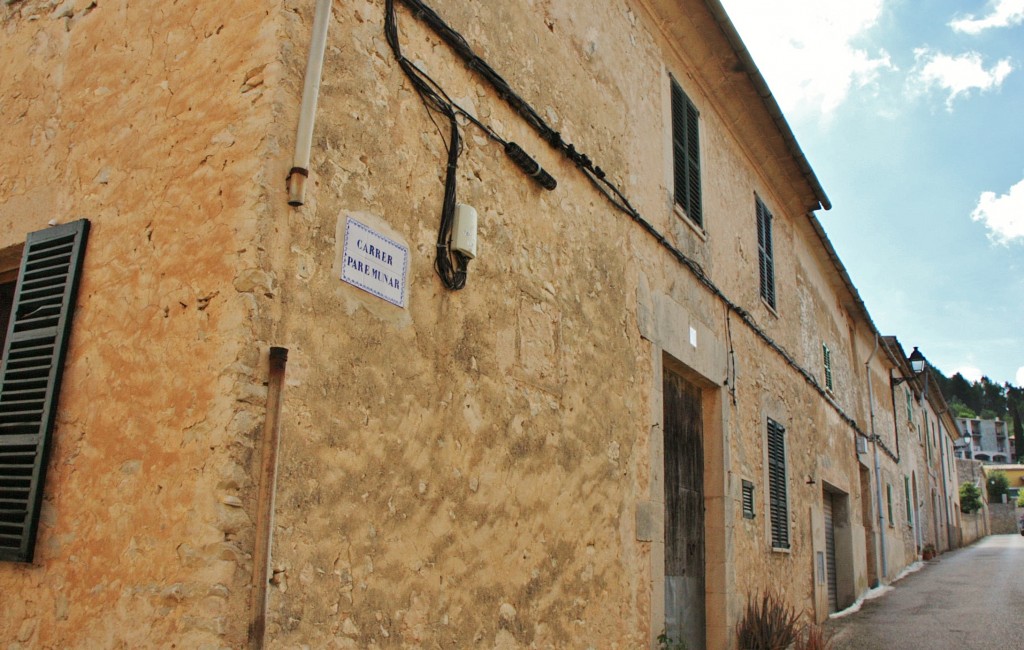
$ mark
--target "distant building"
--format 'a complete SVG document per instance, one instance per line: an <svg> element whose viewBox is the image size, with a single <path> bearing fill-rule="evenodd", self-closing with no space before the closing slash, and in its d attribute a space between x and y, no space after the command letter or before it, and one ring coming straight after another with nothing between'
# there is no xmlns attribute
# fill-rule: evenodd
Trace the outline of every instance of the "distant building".
<svg viewBox="0 0 1024 650"><path fill-rule="evenodd" d="M987 464L994 463L1009 463L1016 458L1014 438L1008 436L1006 422L999 420L988 420L976 418L957 418L957 425L963 437L970 436L971 441L970 445L964 445L957 448L957 456L961 458L969 458L982 461Z"/></svg>

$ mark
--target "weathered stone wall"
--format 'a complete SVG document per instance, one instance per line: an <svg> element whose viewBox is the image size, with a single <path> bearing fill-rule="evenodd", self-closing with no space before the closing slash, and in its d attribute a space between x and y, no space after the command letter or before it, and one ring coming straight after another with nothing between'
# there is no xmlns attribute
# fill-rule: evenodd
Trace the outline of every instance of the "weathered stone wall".
<svg viewBox="0 0 1024 650"><path fill-rule="evenodd" d="M306 206L288 209L282 196L310 32L311 2L147 5L24 2L4 7L4 52L26 52L0 79L0 113L15 123L0 135L0 168L18 170L0 181L0 251L51 220L88 216L94 221L56 439L39 558L33 567L0 566L0 593L25 597L0 614L0 634L28 646L239 646L244 636L252 531L254 449L262 421L266 346L289 347L276 512L268 637L272 647L645 647L663 628L662 368L684 371L703 390L709 647L726 647L746 597L774 585L791 604L819 620L828 612L814 558L824 550L822 499L827 491L844 503L850 593L864 589L871 507L848 416L867 431L865 361L874 343L806 214L810 193L738 61L703 2L593 2L585 13L567 1L432 4L565 137L593 157L648 219L758 325L759 335L543 142L406 9L398 8L405 54L438 80L454 100L534 155L560 182L555 193L538 189L475 127L465 126L457 191L480 212L480 249L463 292L443 290L432 268L444 175L444 141L383 40L383 2L334 3ZM344 221L350 215L409 247L408 305L399 308L338 280ZM697 230L671 207L670 73L700 110L705 229ZM771 551L764 432L769 417L786 426L791 549ZM777 310L768 309L758 295L755 193L775 214ZM906 532L884 533L891 563L906 564ZM741 479L756 484L756 518L741 517ZM880 359L869 370L877 400L885 405L888 369ZM823 396L822 343L831 348L836 388ZM885 476L901 494L900 468L883 459ZM878 429L900 426L880 408Z"/></svg>
<svg viewBox="0 0 1024 650"><path fill-rule="evenodd" d="M983 504L982 509L974 513L961 513L961 528L962 544L967 545L980 538L989 535L991 527L989 516L989 507L982 462L969 459L958 459L956 461L957 474L960 483L969 482L978 486L981 491Z"/></svg>
<svg viewBox="0 0 1024 650"><path fill-rule="evenodd" d="M1018 515L1015 503L997 503L989 504L989 513L991 534L1018 534L1017 519Z"/></svg>
<svg viewBox="0 0 1024 650"><path fill-rule="evenodd" d="M965 546L970 544L990 534L988 511L988 506L974 513L961 513L961 543Z"/></svg>
<svg viewBox="0 0 1024 650"><path fill-rule="evenodd" d="M660 356L680 346L676 359L698 374L717 412L705 412L709 508L709 583L729 612L715 610L708 623L723 644L747 595L774 584L801 610L815 599L814 552L824 547L820 523L823 484L850 494L855 558L863 555L859 470L851 430L822 396L723 307L641 229L611 207L578 172L550 150L428 30L399 5L403 47L458 102L535 156L560 182L556 192L541 191L507 161L498 146L467 126L459 173L459 198L480 212L480 249L463 292L442 290L432 268L444 170L443 141L383 40L383 3L358 2L336 7L321 98L310 198L277 233L283 306L279 340L291 348L277 516L270 634L273 644L348 647L476 646L641 647L660 631L659 525ZM595 158L644 214L816 377L822 377L821 342L830 340L840 383L835 402L865 417L850 325L830 261L818 249L785 163L754 167L752 151L765 143L737 138L768 119L719 88L716 75L730 66L700 49L716 27L700 4L673 12L690 38L672 42L648 8L597 1L584 12L565 2L479 4L437 1L432 6L568 139ZM351 215L411 247L408 308L395 307L338 280L339 221ZM675 75L700 111L707 232L700 234L672 210L668 73ZM793 549L771 553L766 513L765 418L782 420L790 433L790 489ZM772 315L758 297L754 192L775 210L780 308ZM287 77L301 74L311 18L308 6L288 33ZM744 521L740 512L740 477L757 482L758 516ZM724 387L730 346L736 355L736 402ZM687 352L690 327L700 342Z"/></svg>
<svg viewBox="0 0 1024 650"><path fill-rule="evenodd" d="M276 291L272 275L262 268L257 234L265 225L265 164L274 144L268 133L274 115L265 90L278 76L275 3L6 1L0 11L0 45L5 67L0 79L0 251L17 247L29 231L84 217L93 221L66 368L34 564L0 564L0 635L14 647L108 648L119 647L237 647L243 640L251 526L247 492L252 437L262 422L264 354L256 339L265 304Z"/></svg>

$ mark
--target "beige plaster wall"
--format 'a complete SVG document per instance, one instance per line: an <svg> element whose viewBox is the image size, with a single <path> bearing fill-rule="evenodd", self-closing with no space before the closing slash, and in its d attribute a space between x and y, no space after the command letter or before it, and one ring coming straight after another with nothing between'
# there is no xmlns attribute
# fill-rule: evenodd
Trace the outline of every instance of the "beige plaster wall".
<svg viewBox="0 0 1024 650"><path fill-rule="evenodd" d="M263 306L276 291L272 275L263 269L257 237L266 224L266 160L274 145L268 132L273 113L265 90L280 75L274 36L277 9L273 2L45 2L26 0L5 3L0 10L0 43L5 67L0 79L0 250L18 246L29 231L86 216L92 224L61 398L34 564L0 566L0 636L13 648L238 647L243 637L251 519L247 493L251 440L262 420L264 351L256 339Z"/></svg>

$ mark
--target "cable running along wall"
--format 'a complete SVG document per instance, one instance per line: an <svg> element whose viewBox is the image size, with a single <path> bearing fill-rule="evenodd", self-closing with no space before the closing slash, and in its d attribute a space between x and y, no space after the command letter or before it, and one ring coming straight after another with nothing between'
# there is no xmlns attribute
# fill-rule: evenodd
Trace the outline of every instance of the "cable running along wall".
<svg viewBox="0 0 1024 650"><path fill-rule="evenodd" d="M642 216L618 187L607 178L606 172L587 155L563 139L560 133L551 127L530 104L516 93L507 81L476 53L462 35L453 29L432 9L419 0L400 0L415 16L433 30L464 62L466 66L487 81L495 91L542 139L568 159L614 207L628 216L645 231L682 266L686 268L704 288L725 305L727 312L735 313L743 324L803 378L808 385L820 395L855 433L866 436L854 419L822 388L812 374L804 368L783 348L762 330L749 312L728 298L706 274L700 264L688 257ZM452 134L448 144L448 171L441 223L438 235L438 273L449 288L462 288L465 284L465 263L459 264L459 254L455 253L457 263L454 278L459 286L450 286L442 269L451 227L451 213L454 209L455 171L459 152L457 115L461 115L480 128L491 138L503 144L509 157L525 172L532 172L528 164L521 164L515 154L523 151L514 143L506 143L491 129L457 106L430 77L402 56L398 36L394 0L386 0L385 28L387 39L401 67L416 89L427 108L449 119ZM897 463L900 459L881 440L877 441L882 450ZM554 189L553 178L550 188L543 184L546 189ZM509 145L513 146L513 153L509 153ZM522 157L533 161L523 152Z"/></svg>

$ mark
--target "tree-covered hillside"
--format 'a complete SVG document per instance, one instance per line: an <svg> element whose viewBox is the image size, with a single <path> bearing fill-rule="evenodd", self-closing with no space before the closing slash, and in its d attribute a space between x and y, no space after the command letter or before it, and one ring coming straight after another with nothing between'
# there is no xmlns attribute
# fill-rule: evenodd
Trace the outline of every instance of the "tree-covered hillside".
<svg viewBox="0 0 1024 650"><path fill-rule="evenodd" d="M1024 429L1020 417L1024 410L1024 388L1017 387L1007 382L1001 385L992 381L985 375L979 381L970 382L958 372L948 378L938 369L931 365L932 375L939 384L940 390L955 417L990 419L1000 419L1008 422L1014 434L1019 463L1024 457Z"/></svg>

